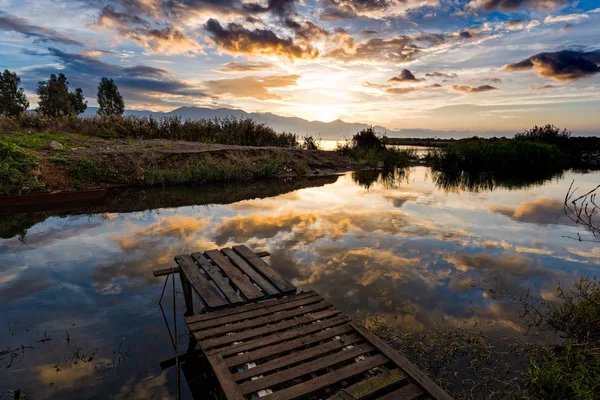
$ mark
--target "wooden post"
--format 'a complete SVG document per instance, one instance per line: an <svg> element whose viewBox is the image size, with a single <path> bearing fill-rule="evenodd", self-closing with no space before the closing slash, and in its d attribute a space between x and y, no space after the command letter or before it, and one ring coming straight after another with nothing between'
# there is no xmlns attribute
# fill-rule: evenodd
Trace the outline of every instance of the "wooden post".
<svg viewBox="0 0 600 400"><path fill-rule="evenodd" d="M193 300L191 284L185 276L183 272L180 269L179 274L186 305L186 311L185 316L189 316L193 315L194 311L193 306Z"/></svg>

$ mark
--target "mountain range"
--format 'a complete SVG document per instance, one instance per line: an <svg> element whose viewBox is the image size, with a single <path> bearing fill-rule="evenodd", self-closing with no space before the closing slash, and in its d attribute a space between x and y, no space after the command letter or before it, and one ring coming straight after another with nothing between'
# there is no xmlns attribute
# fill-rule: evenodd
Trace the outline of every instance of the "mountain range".
<svg viewBox="0 0 600 400"><path fill-rule="evenodd" d="M157 112L145 110L126 110L124 115L133 115L143 117L152 116L156 118L176 116L186 119L194 120L232 117L237 118L249 118L267 125L279 132L291 132L301 136L309 135L327 140L336 140L349 138L358 131L369 127L369 124L345 122L339 119L331 122L311 121L296 117L290 117L282 116L271 113L259 113L253 112L249 113L244 110L225 108L181 107L168 112ZM427 137L460 138L474 136L477 132L453 131L440 131L425 129L408 129L394 130L381 126L373 126L378 133L385 133L389 137L400 137L423 138ZM84 114L90 116L96 114L97 107L88 107Z"/></svg>

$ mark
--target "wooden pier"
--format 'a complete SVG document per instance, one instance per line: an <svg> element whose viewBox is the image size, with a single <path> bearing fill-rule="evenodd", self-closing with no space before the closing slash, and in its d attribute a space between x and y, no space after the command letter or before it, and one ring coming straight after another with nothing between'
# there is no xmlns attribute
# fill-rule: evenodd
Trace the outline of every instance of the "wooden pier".
<svg viewBox="0 0 600 400"><path fill-rule="evenodd" d="M438 399L451 400L450 396L399 353L381 340L352 323L351 319L314 291L298 293L294 286L260 257L266 254L255 253L244 245L175 257L182 283L187 309L185 321L200 351L191 354L203 356L218 382L221 397L228 400L268 399L273 400L312 399L347 400ZM194 315L194 293L200 301L201 309ZM172 270L155 271L156 277L167 273Z"/></svg>

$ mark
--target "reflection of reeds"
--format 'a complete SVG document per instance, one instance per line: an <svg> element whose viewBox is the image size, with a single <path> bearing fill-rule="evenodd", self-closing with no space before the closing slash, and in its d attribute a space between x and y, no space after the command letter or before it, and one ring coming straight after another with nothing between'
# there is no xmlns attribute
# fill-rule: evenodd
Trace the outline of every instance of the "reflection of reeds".
<svg viewBox="0 0 600 400"><path fill-rule="evenodd" d="M398 189L402 183L408 183L412 172L412 168L393 168L395 169L377 170L365 170L352 172L352 180L357 184L369 190L373 185L377 184L387 189Z"/></svg>
<svg viewBox="0 0 600 400"><path fill-rule="evenodd" d="M511 189L511 190L534 186L540 186L552 179L562 177L563 173L551 170L545 171L539 171L535 170L531 171L526 170L519 173L508 173L485 171L444 170L432 170L432 178L434 183L440 188L450 192L469 191L473 192L484 191L491 191L498 188Z"/></svg>
<svg viewBox="0 0 600 400"><path fill-rule="evenodd" d="M576 197L575 198L578 188L573 188L574 181L572 182L565 197L564 204L564 212L571 220L586 227L593 235L593 241L597 240L600 236L600 219L598 216L598 210L600 207L596 201L596 197L597 193L600 188L600 185L585 193ZM579 233L577 240L582 241L586 241L590 239L584 239Z"/></svg>

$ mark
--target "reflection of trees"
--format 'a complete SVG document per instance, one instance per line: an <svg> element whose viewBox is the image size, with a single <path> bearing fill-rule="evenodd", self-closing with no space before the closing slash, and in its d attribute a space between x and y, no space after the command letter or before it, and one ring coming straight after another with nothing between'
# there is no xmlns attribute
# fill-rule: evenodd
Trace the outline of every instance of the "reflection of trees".
<svg viewBox="0 0 600 400"><path fill-rule="evenodd" d="M403 183L408 183L409 178L412 170L409 168L395 168L397 169L379 170L370 170L354 171L352 174L352 180L357 184L369 190L372 186L376 184L388 189L396 189Z"/></svg>
<svg viewBox="0 0 600 400"><path fill-rule="evenodd" d="M432 170L432 178L435 184L440 188L451 192L464 191L478 192L481 191L491 191L498 188L512 189L518 189L535 185L539 186L554 178L560 178L564 172L555 170L539 171L522 171L518 174L506 174L487 172L453 171L446 171Z"/></svg>
<svg viewBox="0 0 600 400"><path fill-rule="evenodd" d="M102 205L90 205L80 204L78 208L66 209L63 205L61 210L33 213L25 213L0 215L0 238L9 239L18 235L21 241L25 242L28 229L52 216L83 215L94 215L108 213L118 213L135 212L163 208L180 207L196 205L219 204L228 204L248 199L263 198L275 196L308 187L316 187L337 182L338 176L321 176L281 179L267 179L245 183L217 184L201 185L203 186L132 188L110 191L105 198Z"/></svg>
<svg viewBox="0 0 600 400"><path fill-rule="evenodd" d="M593 189L581 195L576 195L578 188L573 188L574 181L572 182L565 197L564 204L564 212L571 220L586 227L592 234L594 238L592 239L585 239L578 233L578 240L582 241L589 240L596 240L600 238L600 218L598 217L599 209L596 198L597 193L600 188L600 184Z"/></svg>

